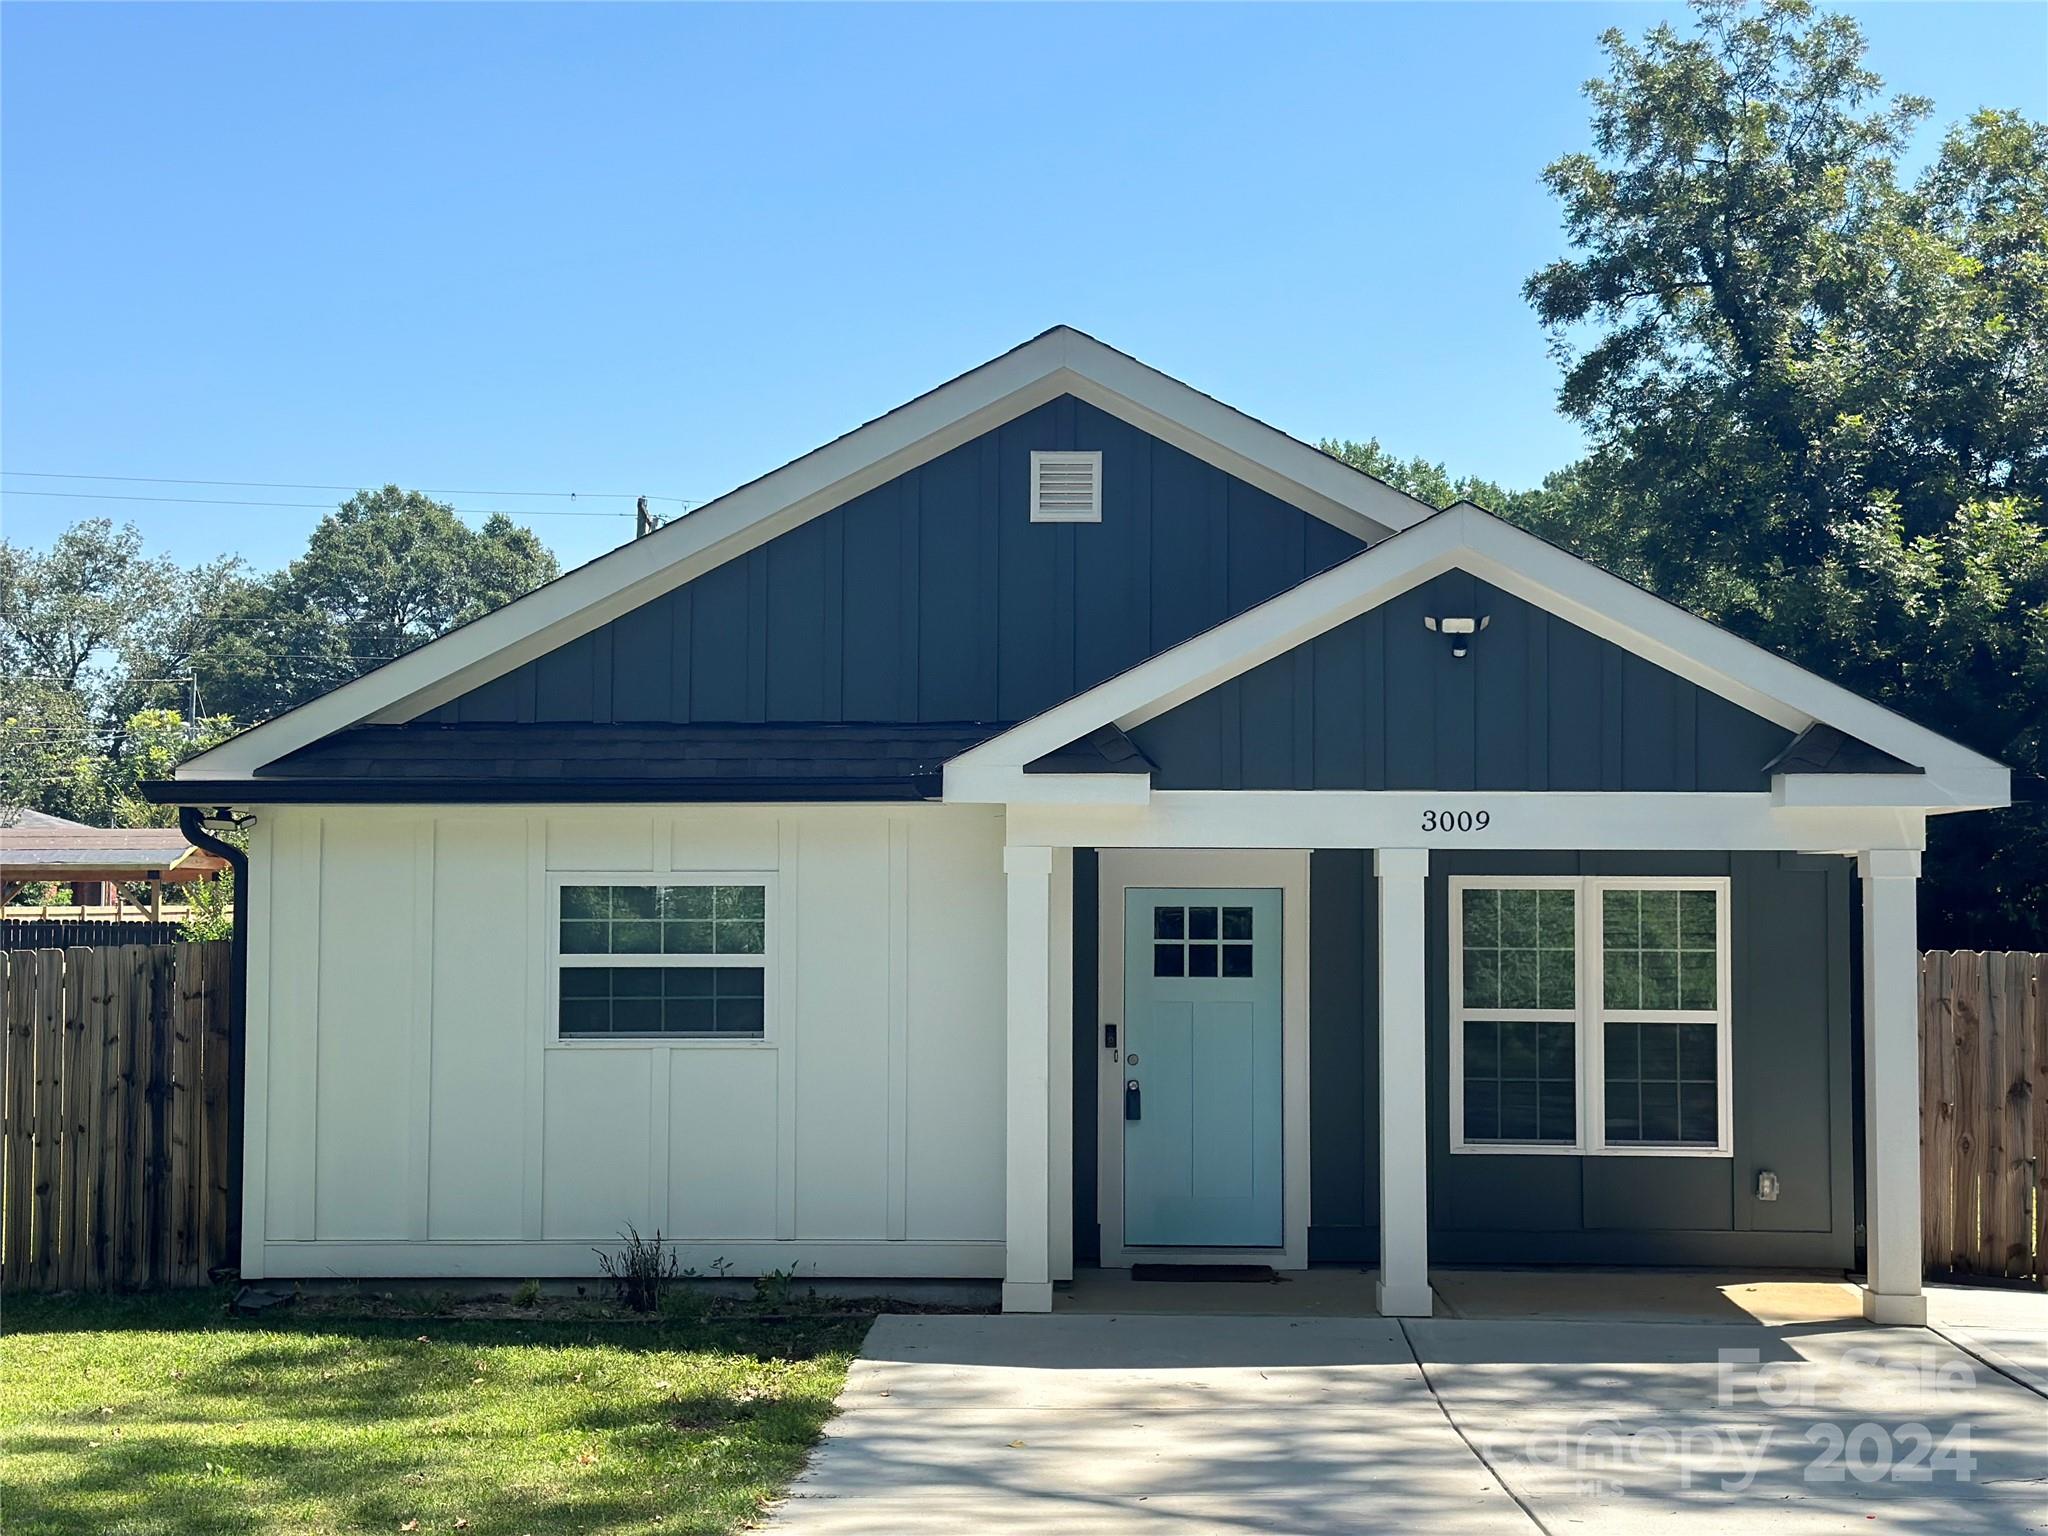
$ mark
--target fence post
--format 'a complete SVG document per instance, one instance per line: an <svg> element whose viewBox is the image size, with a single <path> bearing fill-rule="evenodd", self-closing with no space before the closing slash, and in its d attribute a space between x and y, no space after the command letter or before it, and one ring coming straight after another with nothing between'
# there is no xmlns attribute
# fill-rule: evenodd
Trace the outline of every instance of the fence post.
<svg viewBox="0 0 2048 1536"><path fill-rule="evenodd" d="M171 1217L173 1203L172 1153L173 1041L176 1013L176 945L151 945L149 953L149 1047L145 1058L148 1154L145 1165L145 1285L173 1284Z"/></svg>
<svg viewBox="0 0 2048 1536"><path fill-rule="evenodd" d="M1947 955L1936 950L1921 955L1920 1006L1922 1058L1922 1173L1924 1252L1929 1267L1948 1267L1952 1253L1954 1205L1953 1168L1953 1140L1956 1110L1950 1041L1949 999L1946 992Z"/></svg>
<svg viewBox="0 0 2048 1536"><path fill-rule="evenodd" d="M70 1004L75 1010L71 1047L75 1057L69 1080L70 1117L66 1132L73 1138L68 1163L76 1171L73 1185L74 1211L69 1231L78 1254L72 1269L78 1287L102 1287L106 1280L103 1203L105 1196L102 1161L105 1098L103 1080L108 1001L107 952L83 947L70 951L67 973Z"/></svg>
<svg viewBox="0 0 2048 1536"><path fill-rule="evenodd" d="M33 1073L32 994L34 960L31 952L8 952L4 1000L5 1046L4 1097L0 1097L0 1143L4 1148L4 1214L0 1214L0 1286L11 1292L22 1289L27 1276L32 1196L32 1142L29 1107Z"/></svg>
<svg viewBox="0 0 2048 1536"><path fill-rule="evenodd" d="M231 945L223 941L204 945L206 1023L201 1059L204 1100L204 1154L205 1246L201 1261L201 1278L215 1265L239 1264L239 1256L228 1253L231 1193L237 1186L239 1171L230 1167L229 1118L239 1108L231 1102L231 1034L229 1012L232 1005Z"/></svg>
<svg viewBox="0 0 2048 1536"><path fill-rule="evenodd" d="M61 1284L58 1214L60 1210L64 975L64 952L45 948L36 953L36 1004L35 1207L32 1264L33 1281L43 1289L56 1289Z"/></svg>
<svg viewBox="0 0 2048 1536"><path fill-rule="evenodd" d="M198 1178L200 1151L198 1131L200 1039L205 998L197 945L184 942L174 947L175 1008L171 1057L169 1274L172 1284L192 1285L199 1281Z"/></svg>
<svg viewBox="0 0 2048 1536"><path fill-rule="evenodd" d="M2028 1151L2031 1161L2033 1212L2032 1248L2036 1279L2048 1280L2048 954L2032 954L2027 970L2025 1030L2030 1052L2029 1097L2033 1119Z"/></svg>
<svg viewBox="0 0 2048 1536"><path fill-rule="evenodd" d="M86 1062L82 1047L87 968L91 951L74 947L64 952L64 977L60 1124L61 1176L57 1204L57 1223L60 1239L58 1282L63 1289L78 1290L85 1284L84 1239L89 1160L82 1121Z"/></svg>

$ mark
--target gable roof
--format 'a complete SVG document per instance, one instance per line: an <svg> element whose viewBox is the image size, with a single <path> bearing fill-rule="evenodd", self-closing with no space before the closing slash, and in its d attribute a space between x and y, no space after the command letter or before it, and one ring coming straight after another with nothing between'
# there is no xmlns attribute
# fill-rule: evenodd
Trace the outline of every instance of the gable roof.
<svg viewBox="0 0 2048 1536"><path fill-rule="evenodd" d="M1431 507L1321 451L1202 393L1073 328L1059 326L669 524L292 711L250 728L180 766L175 780L236 780L337 730L364 723L401 724L589 631L1053 398L1069 394L1369 542L1428 518Z"/></svg>
<svg viewBox="0 0 2048 1536"><path fill-rule="evenodd" d="M2010 803L2010 773L2003 765L1731 633L1474 505L1464 501L965 752L946 765L947 799L1029 803L1045 795L1042 767L1028 780L1026 769L1108 725L1128 731L1450 569L1467 571L1803 737L1811 745L1835 739L1810 733L1823 726L1856 743L1859 802L1943 810L1999 807ZM1789 756L1772 766L1780 782L1833 768ZM1141 791L1104 785L1105 794L1122 801Z"/></svg>

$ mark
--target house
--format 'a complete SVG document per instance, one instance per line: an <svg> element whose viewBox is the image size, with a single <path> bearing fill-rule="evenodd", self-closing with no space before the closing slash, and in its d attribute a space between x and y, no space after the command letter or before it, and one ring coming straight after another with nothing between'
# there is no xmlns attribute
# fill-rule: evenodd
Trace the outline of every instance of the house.
<svg viewBox="0 0 2048 1536"><path fill-rule="evenodd" d="M2007 804L2006 769L1466 504L1439 512L1074 330L1059 327L452 634L189 761L158 797L251 815L243 1272L247 1277L587 1275L626 1224L680 1238L686 1263L823 1276L1000 1278L1006 1308L1041 1311L1074 1267L1141 1261L1377 1264L1384 1313L1428 1314L1430 1261L1854 1267L1867 1244L1871 1317L1920 1317L1914 894L1928 816Z"/></svg>

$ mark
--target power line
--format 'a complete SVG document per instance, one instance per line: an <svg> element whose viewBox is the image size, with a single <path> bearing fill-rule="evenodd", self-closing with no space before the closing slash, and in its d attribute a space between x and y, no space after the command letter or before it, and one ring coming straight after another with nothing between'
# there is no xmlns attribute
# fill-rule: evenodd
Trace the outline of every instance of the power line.
<svg viewBox="0 0 2048 1536"><path fill-rule="evenodd" d="M6 487L0 489L0 495L103 500L139 503L159 503L253 508L314 510L330 513L336 510L332 504L149 495L126 493L100 493ZM458 515L490 516L499 515L515 518L538 516L632 518L636 514L631 510L614 511L571 509L451 508Z"/></svg>
<svg viewBox="0 0 2048 1536"><path fill-rule="evenodd" d="M28 478L81 480L110 482L243 488L322 490L358 492L370 488L364 485L293 482L269 482L67 472L46 472L5 469L0 474ZM640 493L609 493L539 490L462 490L417 488L421 494L532 497L537 498L638 500ZM678 503L686 507L702 504L701 500L672 496L648 495L648 500Z"/></svg>

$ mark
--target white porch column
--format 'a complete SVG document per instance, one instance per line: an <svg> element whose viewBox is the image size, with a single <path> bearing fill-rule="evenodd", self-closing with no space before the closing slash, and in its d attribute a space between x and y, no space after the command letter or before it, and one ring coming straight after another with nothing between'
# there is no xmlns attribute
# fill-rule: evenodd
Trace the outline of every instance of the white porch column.
<svg viewBox="0 0 2048 1536"><path fill-rule="evenodd" d="M1429 858L1426 848L1389 848L1376 851L1379 979L1380 1261L1376 1303L1382 1316L1427 1317L1433 1312L1428 1273L1428 1084L1426 1065L1425 897Z"/></svg>
<svg viewBox="0 0 2048 1536"><path fill-rule="evenodd" d="M1917 880L1921 862L1919 852L1892 849L1862 852L1857 861L1863 892L1866 1268L1863 1316L1879 1324L1922 1325L1927 1317L1922 1282L1918 1012Z"/></svg>
<svg viewBox="0 0 2048 1536"><path fill-rule="evenodd" d="M1050 996L1052 851L1047 847L1012 847L1004 849L1007 898L1006 1258L1001 1300L1004 1312L1047 1312L1051 1311L1050 1244Z"/></svg>

